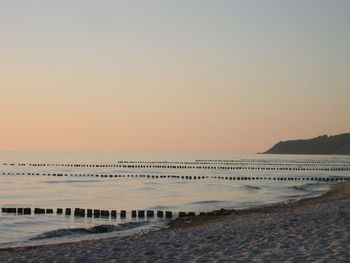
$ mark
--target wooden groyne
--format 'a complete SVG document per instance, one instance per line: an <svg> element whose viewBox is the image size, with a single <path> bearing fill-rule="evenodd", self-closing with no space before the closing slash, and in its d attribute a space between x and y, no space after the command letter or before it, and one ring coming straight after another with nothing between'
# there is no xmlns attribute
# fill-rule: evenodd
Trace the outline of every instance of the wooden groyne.
<svg viewBox="0 0 350 263"><path fill-rule="evenodd" d="M127 214L129 214L129 218L150 219L157 217L163 219L170 219L178 217L193 217L197 215L201 216L206 215L215 215L213 216L223 215L238 214L239 211L232 209L224 209L216 210L209 212L185 212L181 211L177 212L170 211L156 210L158 211L150 210L133 210L129 213L125 210L120 210L119 212L116 210L91 209L77 208L55 208L57 209L49 208L29 208L1 207L1 214L12 214L20 216L23 215L49 215L56 214L60 216L66 216L70 217L73 216L79 218L87 218L85 217L94 218L117 219L117 218L124 219L128 217ZM70 212L74 211L73 214Z"/></svg>
<svg viewBox="0 0 350 263"><path fill-rule="evenodd" d="M89 174L73 173L37 173L3 172L2 175L5 176L42 176L65 177L84 177L107 178L133 178L156 179L170 179L193 180L215 179L222 180L240 181L255 180L262 180L285 181L334 181L338 182L350 180L350 176L330 176L304 175L292 176L294 175L279 176L273 175L265 176L261 175L251 176L223 175L162 175L138 174L95 174L87 173Z"/></svg>
<svg viewBox="0 0 350 263"><path fill-rule="evenodd" d="M282 162L272 161L263 161L261 160L256 162L252 161L237 161L215 162L206 161L196 162L152 162L132 161L124 162L126 161L121 161L116 164L79 164L75 163L71 164L63 163L3 163L4 166L37 167L61 167L84 168L116 168L139 169L174 169L209 170L251 170L274 171L346 171L350 171L350 162L334 162L323 160L325 161L286 161Z"/></svg>
<svg viewBox="0 0 350 263"><path fill-rule="evenodd" d="M28 215L38 215L53 214L69 216L80 217L108 218L114 219L119 217L120 219L127 218L127 214L128 214L126 210L120 210L119 212L116 210L96 209L73 208L55 208L57 209L49 208L33 208L25 207L27 208L18 207L1 207L1 213L5 214ZM129 213L131 218L155 218L153 217L162 218L172 218L176 213L171 211L167 211L159 210L156 211L152 210L133 210ZM190 216L195 212L189 212Z"/></svg>

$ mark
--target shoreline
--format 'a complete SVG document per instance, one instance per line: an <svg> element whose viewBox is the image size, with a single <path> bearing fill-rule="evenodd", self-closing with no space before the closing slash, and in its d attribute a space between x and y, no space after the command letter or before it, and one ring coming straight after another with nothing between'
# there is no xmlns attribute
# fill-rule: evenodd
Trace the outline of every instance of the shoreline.
<svg viewBox="0 0 350 263"><path fill-rule="evenodd" d="M213 216L199 216L191 217L177 218L172 220L168 223L169 227L168 229L174 229L194 226L208 223L213 222L220 220L235 220L247 217L254 214L264 213L264 214L280 212L285 210L294 209L302 206L307 205L335 200L342 200L346 198L350 198L350 182L342 182L331 185L329 190L316 197L309 197L303 198L299 200L290 202L267 205L245 209L235 210L236 214L231 215ZM349 188L349 193L345 191Z"/></svg>
<svg viewBox="0 0 350 263"><path fill-rule="evenodd" d="M282 240L289 236L294 252L306 253L305 258L310 259L320 258L320 263L325 259L329 259L327 255L331 255L341 260L349 256L350 250L349 224L350 214L350 181L332 185L330 190L320 196L307 198L294 202L240 210L238 214L222 216L201 216L178 218L170 221L168 228L122 237L54 244L50 244L0 249L0 262L47 262L55 259L61 262L88 262L89 258L94 258L93 262L128 262L132 261L159 262L201 261L206 262L205 258L211 261L221 260L228 261L232 260L232 255L236 255L234 262L249 261L256 255L250 251L260 250L257 261L263 262L271 256L276 260L283 258L286 254L272 248L268 249L269 244L275 244L271 240L277 239ZM305 247L313 245L319 241L319 245L313 248L318 253L306 251ZM264 250L257 240L266 235L268 243L263 242ZM339 252L323 254L330 246ZM315 233L315 236L311 238L303 232ZM244 257L236 257L244 251ZM297 221L301 221L301 225L294 225ZM229 249L232 253L223 253ZM160 251L153 248L162 247ZM238 249L237 244L244 246ZM211 244L214 237L215 244ZM250 239L245 239L248 234ZM287 248L291 244L285 244ZM324 242L328 237L329 241Z"/></svg>
<svg viewBox="0 0 350 263"><path fill-rule="evenodd" d="M323 196L327 195L331 192L333 192L334 188L338 189L338 185L346 183L347 182L342 182L331 185L329 190L326 191L320 195L315 197L308 197L300 199L300 200L283 203L279 203L267 204L255 207L242 209L230 209L214 210L208 213L211 213L221 211L231 212L231 215L199 215L182 217L178 217L167 222L165 226L159 229L147 231L129 235L124 236L122 237L126 237L136 235L140 235L148 233L161 231L174 230L189 227L193 227L204 224L209 224L213 222L228 220L235 220L249 216L250 214L261 213L265 213L272 210L286 208L293 204L298 205L299 202L315 199L317 200ZM118 238L122 238L117 236L118 237L112 237L91 239L87 239L75 241L59 242L55 243L43 244L23 245L23 246L8 247L0 248L0 253L3 251L13 251L19 249L30 249L38 247L42 247L69 244L97 241L102 240L106 240Z"/></svg>

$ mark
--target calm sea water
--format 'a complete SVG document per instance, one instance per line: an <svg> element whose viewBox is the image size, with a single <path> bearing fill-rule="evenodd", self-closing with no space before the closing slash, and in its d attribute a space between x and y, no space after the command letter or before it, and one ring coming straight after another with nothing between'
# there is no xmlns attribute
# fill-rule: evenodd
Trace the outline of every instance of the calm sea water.
<svg viewBox="0 0 350 263"><path fill-rule="evenodd" d="M21 215L0 213L0 247L60 242L124 235L162 227L166 223L166 219L133 219L130 214L130 210L168 210L174 212L174 216L180 211L206 212L221 208L233 208L238 209L295 200L308 196L319 195L328 189L331 182L296 180L290 181L273 180L273 178L304 178L317 177L324 178L350 176L349 171L340 171L344 169L349 169L350 157L342 156L262 155L179 154L133 153L80 153L58 152L0 152L0 207L76 208L116 210L127 210L127 217L121 220L118 214L117 219L107 218L83 218L55 214L45 215ZM231 177L241 177L267 178L262 180L230 180ZM93 226L109 225L103 228L104 234ZM305 190L298 190L293 186L306 185Z"/></svg>

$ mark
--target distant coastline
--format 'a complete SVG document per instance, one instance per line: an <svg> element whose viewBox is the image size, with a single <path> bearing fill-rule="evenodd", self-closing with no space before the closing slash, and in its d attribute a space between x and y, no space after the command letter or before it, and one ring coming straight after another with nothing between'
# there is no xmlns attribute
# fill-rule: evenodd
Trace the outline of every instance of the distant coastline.
<svg viewBox="0 0 350 263"><path fill-rule="evenodd" d="M314 154L323 155L321 154L330 155L350 155L350 133L345 133L333 136L329 136L325 135L309 139L308 139L281 141L276 144L271 148L262 154Z"/></svg>

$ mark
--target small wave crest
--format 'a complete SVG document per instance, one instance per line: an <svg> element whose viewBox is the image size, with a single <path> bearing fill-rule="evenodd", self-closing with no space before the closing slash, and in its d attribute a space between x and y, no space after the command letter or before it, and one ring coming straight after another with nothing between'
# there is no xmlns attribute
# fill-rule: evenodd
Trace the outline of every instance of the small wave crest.
<svg viewBox="0 0 350 263"><path fill-rule="evenodd" d="M94 226L90 228L75 228L61 229L45 232L34 237L29 239L30 240L38 240L54 238L75 235L80 235L95 234L106 233L111 232L122 231L134 228L148 224L148 222L131 222L127 223L118 225L100 225Z"/></svg>
<svg viewBox="0 0 350 263"><path fill-rule="evenodd" d="M308 190L307 186L305 185L294 185L296 186L291 186L291 188L295 190L304 191Z"/></svg>
<svg viewBox="0 0 350 263"><path fill-rule="evenodd" d="M261 188L257 186L251 185L245 185L245 188L252 190L260 190Z"/></svg>
<svg viewBox="0 0 350 263"><path fill-rule="evenodd" d="M176 206L152 206L154 207L150 207L149 209L154 210L167 210L176 208Z"/></svg>
<svg viewBox="0 0 350 263"><path fill-rule="evenodd" d="M146 182L143 184L148 185L159 185L159 183L155 182Z"/></svg>
<svg viewBox="0 0 350 263"><path fill-rule="evenodd" d="M196 204L200 205L207 204L212 204L225 202L226 201L212 200L206 200L204 201L191 202L188 204L196 205Z"/></svg>
<svg viewBox="0 0 350 263"><path fill-rule="evenodd" d="M144 186L145 187L141 187L136 190L143 191L153 191L158 190L156 188Z"/></svg>
<svg viewBox="0 0 350 263"><path fill-rule="evenodd" d="M91 183L100 182L97 180L64 180L60 181L42 181L43 183L52 184L70 183Z"/></svg>

